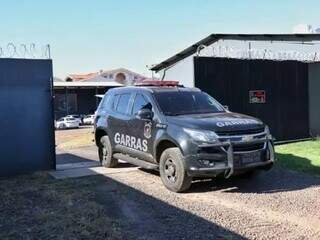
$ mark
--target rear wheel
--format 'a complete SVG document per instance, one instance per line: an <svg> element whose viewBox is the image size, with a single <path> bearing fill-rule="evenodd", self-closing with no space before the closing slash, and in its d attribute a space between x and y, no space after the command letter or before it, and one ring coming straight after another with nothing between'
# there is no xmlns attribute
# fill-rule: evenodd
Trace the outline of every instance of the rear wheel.
<svg viewBox="0 0 320 240"><path fill-rule="evenodd" d="M162 154L160 160L160 173L161 179L164 185L170 190L174 192L181 192L186 191L190 186L192 181L192 177L188 176L185 170L183 156L179 148L167 148Z"/></svg>
<svg viewBox="0 0 320 240"><path fill-rule="evenodd" d="M118 162L119 161L112 156L113 154L111 144L108 136L103 136L100 140L100 144L98 148L99 158L101 165L105 167L112 168L117 166Z"/></svg>

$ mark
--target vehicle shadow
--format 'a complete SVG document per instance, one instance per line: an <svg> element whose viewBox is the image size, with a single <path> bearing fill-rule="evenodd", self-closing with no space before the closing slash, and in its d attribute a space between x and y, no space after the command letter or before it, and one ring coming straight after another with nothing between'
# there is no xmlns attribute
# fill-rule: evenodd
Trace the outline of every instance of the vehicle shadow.
<svg viewBox="0 0 320 240"><path fill-rule="evenodd" d="M319 167L312 166L309 159L298 157L291 154L278 154L279 163L278 161L272 170L266 172L261 170L258 175L248 178L237 176L229 178L231 179L218 178L214 178L210 181L207 180L209 179L194 181L187 193L215 191L249 193L255 193L259 194L272 193L288 191L295 191L311 187L320 185L320 177L318 177L303 173L289 170L283 168L285 163L279 161L286 161L287 163L290 159L305 168L309 167L315 169L315 171L319 171ZM93 160L86 157L67 153L57 154L57 163L72 163L94 161L98 164L98 160L96 158ZM135 167L135 166L125 162L120 162L117 168L122 168ZM159 171L140 169L141 171L158 176L159 176Z"/></svg>
<svg viewBox="0 0 320 240"><path fill-rule="evenodd" d="M94 178L96 182L94 186L92 186L93 200L104 208L106 214L120 224L120 228L125 232L126 239L156 239L154 240L170 239L174 240L179 239L246 239L246 238L234 232L196 215L190 212L177 207L169 201L165 202L157 198L147 194L130 186L104 175L94 176L87 178Z"/></svg>
<svg viewBox="0 0 320 240"><path fill-rule="evenodd" d="M312 172L316 173L320 173L320 168L312 165L309 159L300 157L290 154L277 154L277 158L278 160L273 169L269 171L262 171L251 178L247 178L239 176L233 177L229 179L217 178L210 181L201 182L200 181L193 184L189 192L200 192L215 191L217 190L225 192L254 193L258 194L261 193L272 193L290 191L295 191L315 186L320 186L320 177L300 172L290 170L290 168L297 169L301 166L301 169L312 169Z"/></svg>
<svg viewBox="0 0 320 240"><path fill-rule="evenodd" d="M90 188L90 200L103 207L104 212L100 214L105 214L114 221L122 232L126 239L152 239L156 240L169 239L222 239L246 239L246 238L213 222L209 221L190 212L177 207L175 203L166 198L169 202L165 202L138 189L125 184L105 174L106 175L99 175L82 177L64 180L69 182L74 189ZM174 194L167 191L162 194L168 194L169 198L175 199ZM142 170L146 173L159 175L156 171ZM82 161L91 161L83 157L72 156ZM120 163L118 167L130 166L134 166L127 163ZM58 154L57 159L61 157L71 157L72 154L62 156ZM78 218L73 221L80 221Z"/></svg>
<svg viewBox="0 0 320 240"><path fill-rule="evenodd" d="M88 158L70 153L57 153L56 155L56 159L57 165L69 164L94 163L92 164L96 163L97 166L101 164L100 163L98 159L94 158ZM117 168L122 168L137 167L129 163L123 161L119 161Z"/></svg>

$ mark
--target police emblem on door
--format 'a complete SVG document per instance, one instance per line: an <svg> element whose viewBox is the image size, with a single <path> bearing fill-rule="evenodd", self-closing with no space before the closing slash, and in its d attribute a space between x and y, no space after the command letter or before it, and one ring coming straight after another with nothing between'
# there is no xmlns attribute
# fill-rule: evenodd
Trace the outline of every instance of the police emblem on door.
<svg viewBox="0 0 320 240"><path fill-rule="evenodd" d="M144 128L144 135L148 140L151 136L152 123L150 122L148 122L150 123L146 122Z"/></svg>

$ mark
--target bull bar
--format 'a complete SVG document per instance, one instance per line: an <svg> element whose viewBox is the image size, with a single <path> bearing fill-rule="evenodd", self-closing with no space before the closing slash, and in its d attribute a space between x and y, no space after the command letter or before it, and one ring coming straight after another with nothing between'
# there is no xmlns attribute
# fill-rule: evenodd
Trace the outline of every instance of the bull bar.
<svg viewBox="0 0 320 240"><path fill-rule="evenodd" d="M256 144L263 143L267 144L263 147L269 151L269 158L267 161L261 162L251 163L246 165L246 168L250 168L263 166L274 163L275 159L275 155L273 145L273 137L270 135L268 135L263 138L250 140L251 141L242 141L244 140L234 142L229 139L225 141L209 144L201 144L201 147L220 147L227 155L227 166L224 167L219 169L215 168L201 168L202 171L223 170L224 170L225 178L228 178L233 175L234 171L234 154L243 154L259 151L261 150L244 151L238 152L234 151L233 146L235 145ZM195 170L197 169L193 169L191 170Z"/></svg>

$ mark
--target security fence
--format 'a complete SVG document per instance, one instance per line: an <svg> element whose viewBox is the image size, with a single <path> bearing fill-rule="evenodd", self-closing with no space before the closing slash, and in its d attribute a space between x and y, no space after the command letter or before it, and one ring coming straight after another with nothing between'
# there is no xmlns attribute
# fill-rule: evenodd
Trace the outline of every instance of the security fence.
<svg viewBox="0 0 320 240"><path fill-rule="evenodd" d="M26 44L22 43L22 44L9 43L5 45L0 45L0 58L11 58L32 59L51 59L50 46L49 44L42 45L38 45L34 43Z"/></svg>
<svg viewBox="0 0 320 240"><path fill-rule="evenodd" d="M316 62L320 61L320 52L310 51L303 51L283 50L259 49L240 49L227 46L219 45L221 46L207 46L209 47L202 46L198 47L197 56L205 56L225 58L240 59L263 59L279 61L291 60L295 60L303 62Z"/></svg>

